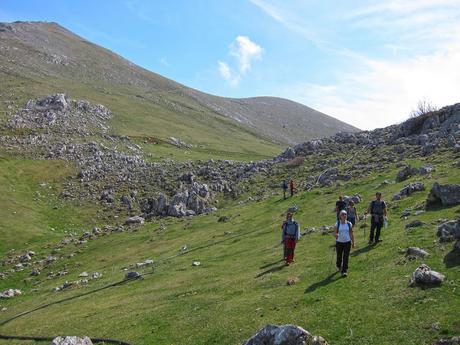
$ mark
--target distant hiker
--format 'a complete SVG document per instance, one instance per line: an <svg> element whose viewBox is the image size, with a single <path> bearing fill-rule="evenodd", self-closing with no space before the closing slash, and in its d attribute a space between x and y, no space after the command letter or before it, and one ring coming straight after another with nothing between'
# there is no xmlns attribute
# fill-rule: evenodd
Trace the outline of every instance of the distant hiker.
<svg viewBox="0 0 460 345"><path fill-rule="evenodd" d="M283 194L283 198L286 199L286 192L288 188L288 184L286 180L283 180L282 184Z"/></svg>
<svg viewBox="0 0 460 345"><path fill-rule="evenodd" d="M292 197L294 193L294 181L291 179L289 183L290 195Z"/></svg>
<svg viewBox="0 0 460 345"><path fill-rule="evenodd" d="M282 241L281 241L284 245L284 257L285 263L288 267L294 260L294 253L297 241L300 239L300 235L299 224L292 218L293 214L289 211L286 216L286 221L283 222L282 227Z"/></svg>
<svg viewBox="0 0 460 345"><path fill-rule="evenodd" d="M384 218L387 219L387 209L386 204L381 198L381 192L376 192L376 199L370 203L368 208L365 213L366 214L371 213L371 227L370 231L369 244L376 243L381 242L380 235L381 229L384 223ZM374 230L376 230L375 236L375 243L374 241Z"/></svg>
<svg viewBox="0 0 460 345"><path fill-rule="evenodd" d="M348 273L348 264L351 247L355 247L354 237L353 232L353 226L351 222L347 221L347 213L345 210L341 210L339 214L339 219L335 226L336 248L337 255L336 264L337 270L341 272L343 277L346 277Z"/></svg>
<svg viewBox="0 0 460 345"><path fill-rule="evenodd" d="M343 199L343 197L344 196L340 195L338 201L336 203L336 212L337 220L341 219L340 218L339 215L341 211L346 209L346 203Z"/></svg>
<svg viewBox="0 0 460 345"><path fill-rule="evenodd" d="M356 221L359 221L359 217L355 205L354 207L354 202L351 200L350 200L346 209L347 213L347 220L352 223L353 227L355 225Z"/></svg>

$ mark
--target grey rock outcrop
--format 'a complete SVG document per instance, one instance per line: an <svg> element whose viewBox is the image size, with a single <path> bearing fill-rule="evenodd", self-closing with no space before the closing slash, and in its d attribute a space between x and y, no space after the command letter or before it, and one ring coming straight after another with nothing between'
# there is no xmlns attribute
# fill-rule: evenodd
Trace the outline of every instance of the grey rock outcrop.
<svg viewBox="0 0 460 345"><path fill-rule="evenodd" d="M419 182L414 182L416 183L411 183L402 188L399 192L399 193L394 195L392 199L393 200L399 200L403 197L407 197L411 195L412 193L425 190L425 187L423 183Z"/></svg>
<svg viewBox="0 0 460 345"><path fill-rule="evenodd" d="M439 285L444 281L445 277L444 275L438 272L431 270L431 268L425 264L421 264L413 273L410 282L409 286L414 286L427 287Z"/></svg>
<svg viewBox="0 0 460 345"><path fill-rule="evenodd" d="M58 337L54 339L51 343L51 345L93 345L93 344L90 338L86 337L81 338L76 336L67 336L65 337Z"/></svg>
<svg viewBox="0 0 460 345"><path fill-rule="evenodd" d="M439 207L451 206L455 205L460 204L460 185L456 184L452 184L440 185L437 181L433 185L429 195L427 199L426 204L427 209Z"/></svg>
<svg viewBox="0 0 460 345"><path fill-rule="evenodd" d="M429 253L426 251L420 248L416 247L410 247L406 249L406 256L412 256L425 257L429 256Z"/></svg>
<svg viewBox="0 0 460 345"><path fill-rule="evenodd" d="M449 242L455 240L455 239L460 240L460 219L458 220L453 220L443 223L438 226L437 235L439 238L441 242Z"/></svg>
<svg viewBox="0 0 460 345"><path fill-rule="evenodd" d="M425 223L419 220L415 220L405 225L405 228L408 229L409 229L417 227L423 226Z"/></svg>
<svg viewBox="0 0 460 345"><path fill-rule="evenodd" d="M311 335L309 332L298 326L292 325L274 326L276 325L267 325L251 338L242 344L245 345L327 345L327 342L321 337Z"/></svg>
<svg viewBox="0 0 460 345"><path fill-rule="evenodd" d="M460 345L460 336L456 336L451 338L441 339L434 343L433 345Z"/></svg>

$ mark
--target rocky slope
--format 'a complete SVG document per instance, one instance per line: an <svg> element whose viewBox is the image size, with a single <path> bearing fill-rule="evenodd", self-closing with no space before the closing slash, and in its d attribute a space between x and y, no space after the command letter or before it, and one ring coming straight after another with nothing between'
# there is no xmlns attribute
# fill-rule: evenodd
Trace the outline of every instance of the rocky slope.
<svg viewBox="0 0 460 345"><path fill-rule="evenodd" d="M343 130L356 132L356 128L300 104L282 99L267 97L244 99L231 99L213 96L194 90L135 65L125 59L78 36L54 23L32 22L17 22L13 23L0 23L0 72L5 77L16 79L28 85L26 91L31 92L33 79L37 78L42 83L48 84L50 78L68 82L73 84L78 83L94 92L86 91L88 96L118 94L122 86L126 98L126 89L130 90L134 97L129 102L137 102L138 106L148 102L165 112L171 112L179 116L184 122L191 112L208 114L208 121L214 116L223 116L237 125L247 129L254 134L280 143L293 144L316 136L328 136ZM171 131L168 136L178 135Z"/></svg>

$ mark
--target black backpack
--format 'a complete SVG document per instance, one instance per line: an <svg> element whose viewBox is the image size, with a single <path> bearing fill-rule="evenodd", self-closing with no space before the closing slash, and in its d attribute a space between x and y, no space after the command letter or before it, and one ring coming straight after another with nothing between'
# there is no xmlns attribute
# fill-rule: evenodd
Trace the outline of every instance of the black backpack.
<svg viewBox="0 0 460 345"><path fill-rule="evenodd" d="M351 231L352 226L351 222L347 221L347 226L348 224L349 231ZM338 232L339 229L340 221L337 221L336 227Z"/></svg>

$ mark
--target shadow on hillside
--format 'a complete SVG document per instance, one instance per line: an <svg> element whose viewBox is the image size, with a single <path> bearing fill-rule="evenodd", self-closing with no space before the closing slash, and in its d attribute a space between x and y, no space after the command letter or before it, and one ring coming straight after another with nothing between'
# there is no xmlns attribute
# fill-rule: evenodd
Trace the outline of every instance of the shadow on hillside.
<svg viewBox="0 0 460 345"><path fill-rule="evenodd" d="M323 280L319 282L315 283L308 287L305 291L305 293L309 293L313 292L320 287L322 287L334 282L341 278L339 274L338 273L340 272L335 272L331 274Z"/></svg>
<svg viewBox="0 0 460 345"><path fill-rule="evenodd" d="M264 275L275 272L282 270L285 266L284 261L283 264L281 265L275 266L258 274L256 277L257 278L258 278ZM281 260L283 261L285 260Z"/></svg>
<svg viewBox="0 0 460 345"><path fill-rule="evenodd" d="M460 266L460 250L459 250L454 247L455 248L444 257L444 262L447 268L455 267L456 266Z"/></svg>
<svg viewBox="0 0 460 345"><path fill-rule="evenodd" d="M260 267L258 268L261 269L265 269L276 264L284 261L285 260L281 259L273 262Z"/></svg>
<svg viewBox="0 0 460 345"><path fill-rule="evenodd" d="M360 249L356 250L355 250L352 252L350 254L351 257L355 257L361 254L367 253L368 252L375 248L375 246L373 245L368 245Z"/></svg>

